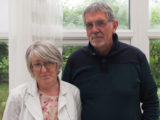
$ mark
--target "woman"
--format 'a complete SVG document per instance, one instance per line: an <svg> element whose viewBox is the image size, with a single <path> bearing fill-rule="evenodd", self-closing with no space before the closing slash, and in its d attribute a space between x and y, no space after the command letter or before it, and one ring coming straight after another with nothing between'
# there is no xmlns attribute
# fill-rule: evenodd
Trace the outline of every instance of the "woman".
<svg viewBox="0 0 160 120"><path fill-rule="evenodd" d="M60 52L50 43L48 42L37 41L28 48L26 52L26 60L28 69L31 74L35 79L32 82L18 86L17 88L13 89L9 95L4 113L3 118L3 120L80 120L80 116L81 106L79 89L76 87L70 84L60 80L59 81L58 74L62 65L62 60Z"/></svg>

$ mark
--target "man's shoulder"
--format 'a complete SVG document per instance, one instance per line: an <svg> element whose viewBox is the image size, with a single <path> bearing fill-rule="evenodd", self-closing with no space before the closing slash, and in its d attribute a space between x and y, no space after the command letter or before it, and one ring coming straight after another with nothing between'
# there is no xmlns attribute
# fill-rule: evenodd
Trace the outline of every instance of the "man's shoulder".
<svg viewBox="0 0 160 120"><path fill-rule="evenodd" d="M72 53L70 56L70 57L74 57L72 58L77 57L78 57L85 54L87 51L88 53L88 49L86 45L85 47L80 48Z"/></svg>
<svg viewBox="0 0 160 120"><path fill-rule="evenodd" d="M126 50L128 52L136 53L137 54L144 55L144 53L138 48L132 45L131 45L124 43L123 44L121 41L119 45L121 50Z"/></svg>
<svg viewBox="0 0 160 120"><path fill-rule="evenodd" d="M134 46L124 43L120 42L119 46L119 50L118 50L120 55L124 57L126 57L124 58L129 60L130 58L131 61L135 61L136 63L136 60L139 64L139 62L143 62L146 58L145 54L138 48Z"/></svg>
<svg viewBox="0 0 160 120"><path fill-rule="evenodd" d="M87 46L83 47L75 51L69 56L68 61L69 62L73 61L71 62L75 61L73 62L81 60L83 58L87 58L85 57L89 56L89 51Z"/></svg>

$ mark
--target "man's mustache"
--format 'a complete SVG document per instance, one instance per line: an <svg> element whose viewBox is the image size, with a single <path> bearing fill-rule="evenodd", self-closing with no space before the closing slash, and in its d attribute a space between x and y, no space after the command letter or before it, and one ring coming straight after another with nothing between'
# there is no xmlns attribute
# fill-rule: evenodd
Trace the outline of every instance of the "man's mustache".
<svg viewBox="0 0 160 120"><path fill-rule="evenodd" d="M91 33L90 39L93 39L97 37L103 37L103 34L101 33L93 33L92 35Z"/></svg>

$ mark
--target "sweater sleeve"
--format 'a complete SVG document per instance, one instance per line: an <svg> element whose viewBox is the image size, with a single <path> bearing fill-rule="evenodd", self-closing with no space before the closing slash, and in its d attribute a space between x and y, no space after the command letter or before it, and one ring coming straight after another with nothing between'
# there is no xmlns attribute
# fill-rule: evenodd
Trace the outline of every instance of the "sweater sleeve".
<svg viewBox="0 0 160 120"><path fill-rule="evenodd" d="M147 61L146 57L144 57L143 62L141 65L141 74L142 72L141 80L140 97L140 99L142 103L142 109L143 113L142 116L142 120L158 120L159 112L159 104L157 92L157 87L152 75L149 65Z"/></svg>

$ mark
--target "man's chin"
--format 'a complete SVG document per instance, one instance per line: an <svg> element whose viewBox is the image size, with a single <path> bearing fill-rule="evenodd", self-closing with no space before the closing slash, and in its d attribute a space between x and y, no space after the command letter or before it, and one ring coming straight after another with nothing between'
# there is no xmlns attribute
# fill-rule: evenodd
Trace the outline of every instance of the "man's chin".
<svg viewBox="0 0 160 120"><path fill-rule="evenodd" d="M91 45L96 48L99 48L103 46L104 44L105 43L96 42L92 42Z"/></svg>

